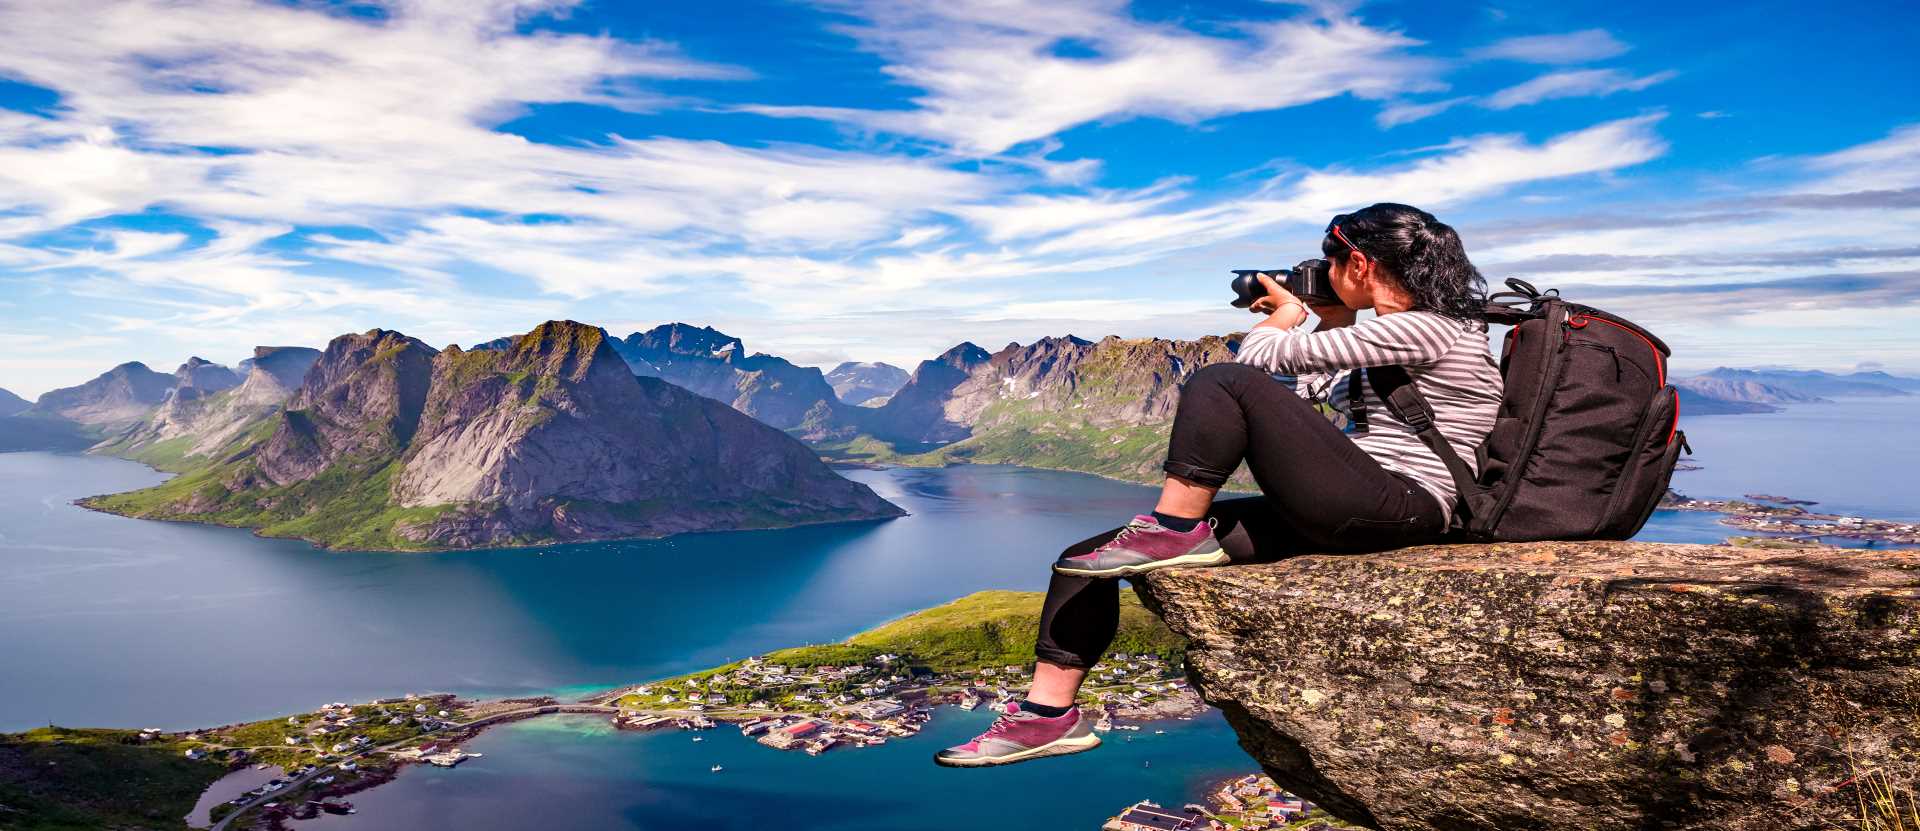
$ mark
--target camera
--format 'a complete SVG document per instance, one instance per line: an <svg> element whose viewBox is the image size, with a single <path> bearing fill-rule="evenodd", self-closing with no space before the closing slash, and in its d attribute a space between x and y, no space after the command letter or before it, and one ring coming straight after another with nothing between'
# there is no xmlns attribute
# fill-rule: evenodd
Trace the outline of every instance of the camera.
<svg viewBox="0 0 1920 831"><path fill-rule="evenodd" d="M1336 306L1341 302L1331 285L1329 277L1330 263L1325 259L1307 259L1289 269L1232 270L1234 277L1230 285L1236 297L1230 304L1237 308L1246 308L1267 293L1255 275L1265 272L1298 298Z"/></svg>

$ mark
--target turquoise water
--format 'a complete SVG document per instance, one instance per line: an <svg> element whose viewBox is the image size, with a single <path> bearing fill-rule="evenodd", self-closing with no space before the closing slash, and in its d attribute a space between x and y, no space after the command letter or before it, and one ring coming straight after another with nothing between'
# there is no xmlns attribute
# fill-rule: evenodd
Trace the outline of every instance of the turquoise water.
<svg viewBox="0 0 1920 831"><path fill-rule="evenodd" d="M1151 490L1089 476L990 466L848 472L914 514L886 522L506 551L422 554L335 553L231 529L130 520L77 509L73 498L151 485L163 476L125 461L70 455L0 453L0 707L0 731L49 724L184 728L268 717L328 703L434 689L476 695L574 693L693 669L781 646L836 640L887 619L984 588L1041 590L1054 552L1149 505ZM1088 755L995 771L949 771L926 764L927 753L979 731L988 715L947 710L918 738L815 758L766 750L722 729L696 745L684 733L620 734L591 718L537 719L486 733L468 748L489 755L456 769L413 768L387 787L355 797L362 814L316 821L360 828L686 828L864 828L1091 827L1136 798L1179 804L1203 782L1251 768L1216 715L1168 726ZM1897 400L1802 406L1781 414L1687 418L1684 422L1704 470L1679 473L1674 486L1695 497L1725 497L1763 490L1822 501L1822 508L1890 517L1920 517L1920 502L1906 489L1920 456L1920 435ZM1641 538L1681 542L1717 542L1730 532L1706 514L1660 512Z"/></svg>
<svg viewBox="0 0 1920 831"><path fill-rule="evenodd" d="M698 744L684 732L622 733L593 717L554 717L523 722L483 734L463 747L485 755L453 769L411 767L394 783L350 797L359 813L299 824L320 829L755 829L876 831L1003 828L1093 829L1138 798L1177 806L1214 782L1253 768L1218 714L1162 725L1167 734L1114 732L1093 752L998 769L952 770L931 765L928 754L981 732L991 718L986 712L943 708L920 736L873 748L830 751L820 756L769 750L725 727L707 732Z"/></svg>

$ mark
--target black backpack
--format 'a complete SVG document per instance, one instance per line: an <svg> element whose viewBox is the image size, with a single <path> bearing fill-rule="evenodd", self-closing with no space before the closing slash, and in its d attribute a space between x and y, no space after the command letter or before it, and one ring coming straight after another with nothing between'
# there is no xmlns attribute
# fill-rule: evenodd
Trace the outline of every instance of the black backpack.
<svg viewBox="0 0 1920 831"><path fill-rule="evenodd" d="M1494 427L1477 450L1479 476L1475 476L1433 424L1432 411L1401 366L1369 368L1369 381L1395 416L1402 418L1451 470L1459 493L1452 537L1472 541L1627 539L1638 533L1665 494L1681 449L1692 452L1678 428L1678 391L1666 381L1667 346L1644 328L1595 308L1562 300L1556 291L1541 292L1522 280L1508 279L1510 290L1488 298L1488 322L1510 325L1499 362L1505 392Z"/></svg>

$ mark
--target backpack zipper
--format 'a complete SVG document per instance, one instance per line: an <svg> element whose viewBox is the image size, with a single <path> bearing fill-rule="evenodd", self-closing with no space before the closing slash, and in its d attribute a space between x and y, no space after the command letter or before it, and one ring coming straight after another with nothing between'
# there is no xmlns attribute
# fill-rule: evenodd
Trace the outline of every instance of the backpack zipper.
<svg viewBox="0 0 1920 831"><path fill-rule="evenodd" d="M1632 334L1646 344L1655 359L1657 374L1656 389L1666 386L1665 378L1666 370L1659 350L1649 338L1632 328L1608 319L1583 313L1569 317L1565 326L1575 329L1584 328L1590 322L1604 323Z"/></svg>

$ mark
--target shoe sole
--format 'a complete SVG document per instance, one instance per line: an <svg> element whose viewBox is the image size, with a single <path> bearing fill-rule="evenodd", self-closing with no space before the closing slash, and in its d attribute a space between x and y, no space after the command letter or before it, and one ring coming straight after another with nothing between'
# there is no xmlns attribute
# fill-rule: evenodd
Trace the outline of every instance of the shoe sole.
<svg viewBox="0 0 1920 831"><path fill-rule="evenodd" d="M1067 755L1091 750L1102 743L1097 735L1090 734L1083 737L1069 739L1065 738L1037 747L1004 756L967 759L958 759L935 757L936 764L948 767L981 767L1005 765L1038 758Z"/></svg>
<svg viewBox="0 0 1920 831"><path fill-rule="evenodd" d="M1088 569L1068 568L1057 564L1052 568L1056 573L1069 576L1102 577L1129 577L1165 568L1217 566L1227 564L1231 559L1223 549L1216 549L1210 552L1187 554L1165 560L1101 569Z"/></svg>

